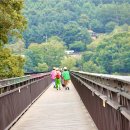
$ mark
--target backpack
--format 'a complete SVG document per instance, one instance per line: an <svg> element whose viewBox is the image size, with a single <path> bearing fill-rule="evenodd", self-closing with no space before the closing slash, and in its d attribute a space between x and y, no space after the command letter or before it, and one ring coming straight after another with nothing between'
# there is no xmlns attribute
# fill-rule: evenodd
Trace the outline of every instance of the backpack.
<svg viewBox="0 0 130 130"><path fill-rule="evenodd" d="M60 74L58 72L56 75L57 80L58 79L60 78Z"/></svg>

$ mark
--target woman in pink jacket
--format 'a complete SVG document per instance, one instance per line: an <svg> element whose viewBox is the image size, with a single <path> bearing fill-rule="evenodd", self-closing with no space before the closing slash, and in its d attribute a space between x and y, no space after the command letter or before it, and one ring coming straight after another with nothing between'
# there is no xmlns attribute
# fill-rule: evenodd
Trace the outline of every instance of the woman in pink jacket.
<svg viewBox="0 0 130 130"><path fill-rule="evenodd" d="M55 67L54 66L52 72L51 70L51 75L52 83L55 89L56 86L55 84L56 72Z"/></svg>

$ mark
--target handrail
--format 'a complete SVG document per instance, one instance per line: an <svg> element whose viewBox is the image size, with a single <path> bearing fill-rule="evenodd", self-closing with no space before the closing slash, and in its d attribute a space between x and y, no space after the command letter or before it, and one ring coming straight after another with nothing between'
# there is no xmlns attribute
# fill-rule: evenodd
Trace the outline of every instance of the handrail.
<svg viewBox="0 0 130 130"><path fill-rule="evenodd" d="M31 76L29 75L25 76L19 77L4 79L2 80L0 80L0 88L1 88L5 86L14 84L22 82L30 79Z"/></svg>
<svg viewBox="0 0 130 130"><path fill-rule="evenodd" d="M73 72L83 74L90 75L91 76L95 76L107 79L112 79L124 82L125 83L129 83L130 85L130 76L126 76L116 75L104 74L92 73L81 71L70 71Z"/></svg>
<svg viewBox="0 0 130 130"><path fill-rule="evenodd" d="M115 75L103 74L91 73L80 71L70 71L73 73L85 76L87 76L87 78L91 80L91 79L94 80L99 83L105 84L107 86L115 88L119 90L119 88L122 92L123 91L127 93L130 93L130 76L123 76Z"/></svg>
<svg viewBox="0 0 130 130"><path fill-rule="evenodd" d="M0 88L0 114L0 130L8 130L24 113L38 98L43 92L45 92L51 83L50 73L40 73L42 74L37 74L26 76L14 78L2 80L1 81L3 84L2 88ZM7 82L9 83L11 84L7 84Z"/></svg>
<svg viewBox="0 0 130 130"><path fill-rule="evenodd" d="M42 73L29 75L20 77L12 78L1 80L0 81L0 94L4 93L8 91L10 91L19 87L20 87L25 84L29 84L34 81L38 79L42 79L40 78L43 77L46 75L51 74L49 72L47 73Z"/></svg>
<svg viewBox="0 0 130 130"><path fill-rule="evenodd" d="M114 75L100 74L90 73L79 71L71 71L71 76L72 82L77 90L82 100L90 114L98 128L98 129L103 130L110 130L119 128L117 129L119 130L126 130L130 129L130 125L129 127L130 121L130 77L128 76L118 76Z"/></svg>

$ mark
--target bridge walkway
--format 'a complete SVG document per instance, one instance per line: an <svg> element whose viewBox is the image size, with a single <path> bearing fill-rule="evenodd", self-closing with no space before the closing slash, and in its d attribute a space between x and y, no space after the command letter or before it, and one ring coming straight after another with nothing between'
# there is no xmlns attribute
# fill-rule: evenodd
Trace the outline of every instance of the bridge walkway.
<svg viewBox="0 0 130 130"><path fill-rule="evenodd" d="M97 129L93 121L85 107L80 98L72 83L70 85L70 90L66 90L63 88L60 90L59 91L55 89L51 86L48 88L46 92L42 94L42 95L30 108L18 121L11 129L12 130L97 130Z"/></svg>

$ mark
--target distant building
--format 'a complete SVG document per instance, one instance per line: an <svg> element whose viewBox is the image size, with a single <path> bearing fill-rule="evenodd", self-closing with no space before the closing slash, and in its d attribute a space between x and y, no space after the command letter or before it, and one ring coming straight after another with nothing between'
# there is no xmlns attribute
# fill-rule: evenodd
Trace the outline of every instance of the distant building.
<svg viewBox="0 0 130 130"><path fill-rule="evenodd" d="M74 52L74 50L66 50L65 53L69 55L73 54Z"/></svg>

